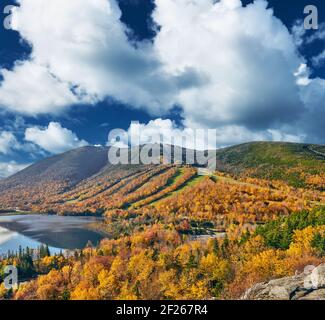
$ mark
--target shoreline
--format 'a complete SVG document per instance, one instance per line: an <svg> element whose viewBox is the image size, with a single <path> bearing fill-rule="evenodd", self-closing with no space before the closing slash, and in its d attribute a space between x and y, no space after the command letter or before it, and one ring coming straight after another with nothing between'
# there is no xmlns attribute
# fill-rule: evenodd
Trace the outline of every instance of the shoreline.
<svg viewBox="0 0 325 320"><path fill-rule="evenodd" d="M30 213L24 212L22 215L21 212L9 212L0 214L0 227L4 228L11 232L14 232L33 240L56 248L60 248L69 250L84 249L89 241L96 247L103 239L112 237L101 228L102 219L97 217L79 217L52 215Z"/></svg>

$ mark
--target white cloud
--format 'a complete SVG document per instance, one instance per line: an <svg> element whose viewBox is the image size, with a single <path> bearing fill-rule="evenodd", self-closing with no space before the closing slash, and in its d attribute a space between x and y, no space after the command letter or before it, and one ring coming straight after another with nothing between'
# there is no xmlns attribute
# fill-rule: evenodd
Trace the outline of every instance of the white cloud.
<svg viewBox="0 0 325 320"><path fill-rule="evenodd" d="M278 130L274 130L270 129L265 131L264 130L253 132L241 126L232 125L219 127L218 129L209 131L202 129L197 130L187 127L180 129L172 120L159 118L146 123L131 123L127 133L119 135L120 139L116 145L112 139L108 144L120 148L125 148L129 145L139 145L155 143L160 143L176 145L192 149L200 150L213 149L251 141L261 141L266 140L299 142L303 141L304 136L291 134L285 134Z"/></svg>
<svg viewBox="0 0 325 320"><path fill-rule="evenodd" d="M37 145L43 149L51 153L60 153L72 149L88 145L88 143L84 140L79 140L75 133L61 126L60 123L50 122L47 128L43 128L35 127L27 128L25 132L25 140L33 143Z"/></svg>
<svg viewBox="0 0 325 320"><path fill-rule="evenodd" d="M306 107L306 109L303 115L296 125L299 131L305 133L306 135L305 141L317 143L324 144L325 130L324 122L325 116L325 79L315 78L307 85L301 87L301 97Z"/></svg>
<svg viewBox="0 0 325 320"><path fill-rule="evenodd" d="M325 39L325 23L321 23L318 28L318 30L314 32L306 39L306 43L309 44L314 42L315 41L319 40L324 41Z"/></svg>
<svg viewBox="0 0 325 320"><path fill-rule="evenodd" d="M20 8L16 11L17 29L23 38L32 45L32 61L11 71L3 71L7 76L3 86L13 88L7 82L19 79L15 88L20 94L16 97L8 98L3 102L12 110L26 112L58 112L63 106L85 101L95 102L109 96L136 107L143 107L153 114L163 113L179 102L184 107L184 116L190 120L210 124L227 123L234 121L250 126L252 108L255 116L268 121L287 120L286 114L292 112L297 113L301 107L297 94L293 72L300 65L290 33L281 22L273 16L271 10L266 10L266 2L258 1L253 5L243 8L239 0L223 1L215 3L211 0L156 0L156 9L153 15L155 22L161 27L153 46L146 42L137 43L136 47L129 42L126 34L129 30L120 22L121 12L114 0L66 0L47 1L46 5L40 0L19 0ZM42 83L53 95L41 94L43 85L36 89L29 87L34 83ZM44 81L28 81L26 86L22 72L35 78L34 74ZM268 81L276 73L277 81ZM69 89L73 85L75 96ZM283 97L280 104L278 96ZM22 106L21 101L28 101Z"/></svg>
<svg viewBox="0 0 325 320"><path fill-rule="evenodd" d="M297 71L294 74L296 77L297 78L296 83L300 86L305 86L309 84L312 80L308 77L310 77L309 70L306 64L304 63L302 63L299 67Z"/></svg>
<svg viewBox="0 0 325 320"><path fill-rule="evenodd" d="M60 113L65 107L78 102L82 102L70 91L69 85L59 80L51 74L49 69L38 64L32 61L27 61L23 62L17 62L13 70L9 71L4 69L0 70L0 74L4 79L2 83L0 83L0 105L11 111L28 114L32 116L43 113Z"/></svg>
<svg viewBox="0 0 325 320"><path fill-rule="evenodd" d="M312 58L313 65L318 66L320 66L324 64L325 62L325 50L323 51L317 55Z"/></svg>
<svg viewBox="0 0 325 320"><path fill-rule="evenodd" d="M299 47L303 45L305 41L305 36L307 31L304 26L304 21L300 19L299 19L297 20L296 20L291 30L292 35L296 46Z"/></svg>
<svg viewBox="0 0 325 320"><path fill-rule="evenodd" d="M317 41L319 41L324 42L325 38L325 23L320 24L317 31L312 32L311 35L307 35L307 31L304 27L303 21L301 20L297 20L292 29L292 33L295 40L295 43L297 47L301 47L304 45L310 45ZM312 61L313 66L318 67L324 64L325 60L325 50L323 50L311 58L311 63Z"/></svg>
<svg viewBox="0 0 325 320"><path fill-rule="evenodd" d="M127 131L119 131L111 137L110 136L107 145L116 147L117 148L127 148L130 146L135 146L147 144L166 144L175 145L192 149L202 150L209 149L216 149L215 133L210 131L210 137L214 137L209 141L207 135L209 132L206 130L197 130L197 131L187 128L180 129L172 120L157 118L159 119L152 120L147 123L132 122ZM118 141L116 140L116 136L120 137Z"/></svg>
<svg viewBox="0 0 325 320"><path fill-rule="evenodd" d="M114 0L48 0L45 5L43 0L17 0L20 6L15 12L15 27L25 41L31 44L32 50L30 61L24 62L12 71L2 70L6 77L3 85L5 96L8 91L19 92L18 97L9 97L2 102L8 109L26 113L57 113L65 106L80 102L95 103L109 96L135 107L147 107L149 111L159 113L163 109L171 107L173 102L171 93L176 89L172 78L168 78L161 72L159 62L153 55L151 44L144 42L138 43L136 48L130 43L126 34L129 30L120 22L121 12ZM30 103L22 104L25 100ZM0 90L0 96L4 95Z"/></svg>
<svg viewBox="0 0 325 320"><path fill-rule="evenodd" d="M268 129L267 132L272 137L264 137L263 141L264 140L268 140L284 142L293 142L300 143L304 141L305 137L305 135L303 134L293 135L295 134L288 134L284 133L279 130Z"/></svg>
<svg viewBox="0 0 325 320"><path fill-rule="evenodd" d="M298 55L297 47L303 42L304 33L297 24L292 35L282 22L274 16L266 0L258 0L244 8L240 0L154 0L156 7L152 18L159 27L152 43L146 41L131 43L127 35L131 31L120 21L121 12L115 0L47 0L18 0L20 7L16 10L15 25L22 38L32 46L32 52L29 60L17 63L12 71L1 69L4 80L0 85L0 105L7 110L28 114L59 113L74 103L95 103L111 97L133 107L143 108L151 114L159 115L166 114L176 104L182 108L185 128L217 128L221 143L268 137L301 139L305 133L297 131L295 126L305 120L311 121L316 102L304 96L312 87L320 89L315 80L309 79L309 72L304 58ZM37 136L47 130L29 128L43 149L53 152L65 150L64 144L52 147ZM316 131L305 125L300 128L310 132L305 135L311 137ZM172 131L178 130L174 125L168 124Z"/></svg>
<svg viewBox="0 0 325 320"><path fill-rule="evenodd" d="M303 109L294 73L302 62L297 54L293 39L289 32L282 22L274 16L271 9L266 9L268 2L260 0L244 8L239 0L214 2L210 0L156 0L156 9L153 16L157 24L161 26L160 31L155 39L155 48L169 73L178 74L186 68L190 68L200 74L205 81L202 85L181 91L177 99L184 110L184 115L187 124L213 127L223 125L238 125L254 129L267 127L291 121L301 113Z"/></svg>
<svg viewBox="0 0 325 320"><path fill-rule="evenodd" d="M5 178L14 174L22 170L28 166L28 164L17 164L16 162L12 161L12 162L5 163L7 162L0 162L0 178Z"/></svg>
<svg viewBox="0 0 325 320"><path fill-rule="evenodd" d="M160 118L150 121L146 124L140 123L131 123L131 124L128 130L128 135L133 145L141 145L151 143L159 143L175 145L192 149L202 150L207 149L216 149L216 144L215 139L208 141L208 137L204 135L209 133L206 131L197 131L187 128L180 129L174 122L169 119L163 119ZM215 138L214 134L213 138Z"/></svg>
<svg viewBox="0 0 325 320"><path fill-rule="evenodd" d="M15 149L20 149L20 145L13 133L6 131L4 131L0 133L0 153L4 154L6 155L10 153Z"/></svg>

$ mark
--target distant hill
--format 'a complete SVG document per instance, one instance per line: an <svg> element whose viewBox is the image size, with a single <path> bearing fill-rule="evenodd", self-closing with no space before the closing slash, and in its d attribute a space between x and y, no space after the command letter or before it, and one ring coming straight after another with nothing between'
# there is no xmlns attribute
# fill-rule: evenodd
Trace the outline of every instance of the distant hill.
<svg viewBox="0 0 325 320"><path fill-rule="evenodd" d="M47 210L53 206L60 207L74 211L78 208L86 208L92 212L96 210L98 203L106 202L105 207L124 208L130 205L154 201L185 186L198 180L195 167L202 166L202 162L195 161L192 166L184 166L186 149L177 147L163 154L174 161L176 153L180 154L182 161L172 165L164 164L162 158L163 148L169 150L169 146L160 146L161 150L157 164L119 165L113 165L108 162L108 147L95 147L87 146L42 160L6 179L0 181L0 209L16 208L28 210ZM322 190L324 186L325 174L325 146L289 143L265 142L253 142L217 150L215 159L218 171L226 172L236 177L252 177L282 180L295 187L311 187ZM203 152L198 151L194 153L196 160L200 159L204 156ZM148 197L151 201L145 201L143 197ZM150 191L144 190L147 186ZM136 195L142 193L141 197Z"/></svg>
<svg viewBox="0 0 325 320"><path fill-rule="evenodd" d="M276 179L283 180L295 187L302 187L306 186L306 179L308 175L318 175L325 174L325 146L305 144L274 142L252 142L217 150L217 170L224 171L237 175L244 175L267 179Z"/></svg>
<svg viewBox="0 0 325 320"><path fill-rule="evenodd" d="M75 184L82 180L87 178L101 170L107 163L107 148L100 148L87 146L73 150L47 158L32 165L8 178L1 181L0 184L0 191L13 187L16 187L20 185L28 187L36 183L44 183L56 181L65 181L71 184Z"/></svg>
<svg viewBox="0 0 325 320"><path fill-rule="evenodd" d="M216 150L217 169L221 171L237 174L244 172L248 169L252 169L257 176L273 179L278 179L287 178L288 176L283 170L302 168L312 173L320 173L325 171L325 146L292 143L270 142L252 142ZM72 185L90 177L111 166L108 162L107 154L109 147L99 147L87 146L47 158L32 165L6 179L2 179L0 183L0 190L20 184L28 184L36 182L59 181L67 181ZM183 163L186 163L186 148L174 147L171 151L163 154L174 161L176 151L181 154ZM203 152L197 151L192 151L195 155L195 160L203 158ZM164 146L161 146L161 150L160 154L162 155ZM196 160L194 165L200 165ZM164 151L168 150L167 145Z"/></svg>

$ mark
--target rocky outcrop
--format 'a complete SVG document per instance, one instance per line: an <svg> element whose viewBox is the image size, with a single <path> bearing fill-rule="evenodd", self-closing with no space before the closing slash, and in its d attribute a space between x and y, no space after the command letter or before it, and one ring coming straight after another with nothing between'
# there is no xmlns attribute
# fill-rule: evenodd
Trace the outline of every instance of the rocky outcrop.
<svg viewBox="0 0 325 320"><path fill-rule="evenodd" d="M311 266L305 268L303 273L291 277L287 277L269 281L269 282L257 284L245 292L241 299L246 300L325 300L325 263L315 268Z"/></svg>

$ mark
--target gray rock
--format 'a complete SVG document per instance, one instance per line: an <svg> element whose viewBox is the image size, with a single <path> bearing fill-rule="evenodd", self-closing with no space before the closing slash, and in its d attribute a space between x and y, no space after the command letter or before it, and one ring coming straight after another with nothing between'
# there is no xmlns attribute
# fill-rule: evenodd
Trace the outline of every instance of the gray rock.
<svg viewBox="0 0 325 320"><path fill-rule="evenodd" d="M292 277L288 277L272 280L268 282L256 284L245 292L241 299L246 300L325 300L325 264L322 264L312 270L296 275Z"/></svg>
<svg viewBox="0 0 325 320"><path fill-rule="evenodd" d="M325 300L325 289L317 289L319 290L315 290L301 298L300 300Z"/></svg>

